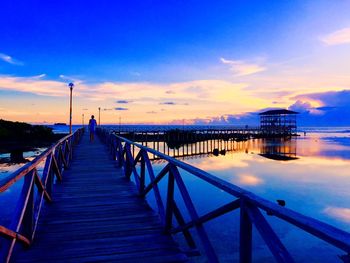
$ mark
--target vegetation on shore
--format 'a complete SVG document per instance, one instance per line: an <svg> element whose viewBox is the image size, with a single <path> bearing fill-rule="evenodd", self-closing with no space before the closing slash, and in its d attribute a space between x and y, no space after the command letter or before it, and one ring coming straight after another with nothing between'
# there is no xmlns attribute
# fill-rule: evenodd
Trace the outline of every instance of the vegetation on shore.
<svg viewBox="0 0 350 263"><path fill-rule="evenodd" d="M54 134L51 128L45 126L39 125L32 125L27 123L21 122L14 122L0 119L0 153L6 153L10 152L11 154L16 152L19 153L32 150L38 147L43 147L48 146L59 139L64 135L60 134Z"/></svg>

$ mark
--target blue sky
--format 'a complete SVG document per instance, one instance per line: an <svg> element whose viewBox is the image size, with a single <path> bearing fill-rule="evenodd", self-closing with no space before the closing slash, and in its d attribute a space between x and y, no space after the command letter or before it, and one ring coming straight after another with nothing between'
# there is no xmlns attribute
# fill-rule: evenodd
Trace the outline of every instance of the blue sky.
<svg viewBox="0 0 350 263"><path fill-rule="evenodd" d="M184 65L203 67L219 57L225 52L240 54L243 58L248 53L261 54L265 52L269 37L266 32L278 31L280 26L275 25L278 18L269 17L282 6L266 6L253 3L243 4L247 1L224 1L212 4L201 1L126 1L61 1L57 4L29 1L24 6L23 1L8 1L8 5L4 4L2 10L8 10L1 18L2 50L31 64L30 68L20 68L22 74L35 75L45 73L53 78L64 73L68 75L83 75L91 79L130 80L132 72L145 71L149 74L155 75L151 70L160 71L159 66L170 64L180 67ZM286 11L275 14L279 16L293 16ZM6 67L4 73L13 73L11 67ZM159 81L168 81L167 76L158 77ZM260 39L261 46L256 45L256 36Z"/></svg>
<svg viewBox="0 0 350 263"><path fill-rule="evenodd" d="M50 115L55 114L62 122L66 116L58 109L65 104L65 93L61 90L68 81L74 81L76 85L77 107L75 120L85 108L95 112L98 106L110 109L120 108L115 101L119 99L133 101L122 114L116 110L105 114L110 123L121 114L132 122L145 122L156 117L161 122L169 122L188 117L190 121L255 111L268 107L288 107L294 104L298 96L315 93L340 91L349 89L349 55L350 1L330 1L61 1L57 2L41 1L1 1L0 6L2 13L0 20L0 95L7 100L0 101L4 117L39 122L45 121L44 109L51 100ZM36 104L31 115L23 114L11 108L9 101L17 99L20 93L21 100L29 105ZM321 100L314 100L312 96L304 96L304 102L309 103L311 108L325 106ZM245 105L220 106L241 95ZM143 109L154 114L151 118L141 114ZM209 105L216 110L208 111L204 110L204 105ZM165 101L175 102L160 109ZM225 96L230 97L229 101L222 100ZM189 109L194 113L188 116Z"/></svg>

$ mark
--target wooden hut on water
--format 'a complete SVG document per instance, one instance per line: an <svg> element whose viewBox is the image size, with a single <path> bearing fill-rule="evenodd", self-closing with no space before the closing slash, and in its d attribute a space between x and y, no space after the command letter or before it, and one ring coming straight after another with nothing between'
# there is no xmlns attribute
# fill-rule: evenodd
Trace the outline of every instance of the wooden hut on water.
<svg viewBox="0 0 350 263"><path fill-rule="evenodd" d="M260 128L263 134L274 135L295 135L297 132L297 122L296 117L298 112L288 110L284 109L278 109L276 110L270 110L260 113Z"/></svg>

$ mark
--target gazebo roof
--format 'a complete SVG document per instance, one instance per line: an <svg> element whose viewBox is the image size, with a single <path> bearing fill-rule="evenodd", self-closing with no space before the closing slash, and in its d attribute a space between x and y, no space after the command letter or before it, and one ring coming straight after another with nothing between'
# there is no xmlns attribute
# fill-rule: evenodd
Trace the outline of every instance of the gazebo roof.
<svg viewBox="0 0 350 263"><path fill-rule="evenodd" d="M269 110L258 114L261 115L275 115L290 114L300 114L297 112L284 109L277 109L275 110Z"/></svg>

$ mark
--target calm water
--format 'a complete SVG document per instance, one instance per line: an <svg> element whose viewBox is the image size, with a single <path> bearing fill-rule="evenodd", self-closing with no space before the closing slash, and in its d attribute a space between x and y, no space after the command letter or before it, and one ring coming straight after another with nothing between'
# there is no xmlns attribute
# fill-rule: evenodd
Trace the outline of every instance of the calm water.
<svg viewBox="0 0 350 263"><path fill-rule="evenodd" d="M286 201L286 206L303 214L313 217L350 232L350 133L348 128L308 128L306 133L294 140L279 141L263 140L253 140L246 142L234 143L233 150L218 156L205 154L188 158L183 158L185 162L189 163L225 180L230 182L272 201L282 199ZM342 255L342 252L319 240L271 216L267 216L268 220L294 258L299 262L339 262L337 255ZM239 222L238 212L233 212L206 225L211 240L219 253L221 261L228 262L233 258L238 259ZM185 181L195 204L200 214L204 214L234 199L233 198L183 171ZM258 233L254 232L254 238L255 262L273 262L271 255ZM232 146L228 143L220 146L230 150ZM158 164L156 170L160 171L164 164ZM151 195L148 200L154 205L154 200ZM203 146L197 146L197 148L206 149L205 142ZM165 196L165 181L162 187ZM177 193L177 200L182 200ZM183 151L180 147L179 154ZM202 261L200 258L194 261Z"/></svg>
<svg viewBox="0 0 350 263"><path fill-rule="evenodd" d="M305 128L306 136L302 135L295 140L278 141L254 140L238 143L224 143L220 146L229 150L225 155L214 156L210 154L206 154L182 158L186 162L272 201L282 199L286 201L286 206L301 213L318 219L350 232L350 128ZM299 230L271 216L267 216L268 220L294 258L299 262L340 262L335 255L342 255L343 253ZM238 210L205 224L211 240L219 254L221 262L228 262L238 258L239 223ZM230 196L216 189L196 178L181 171L194 203L200 214L208 212L234 199ZM20 187L19 185L0 195L1 221L6 221L7 216L11 213L13 205ZM273 262L269 251L257 232L254 232L254 258L256 262ZM19 166L0 166L0 178L8 175L10 170ZM183 210L184 206L177 191L176 199ZM156 162L155 170L159 171L165 164ZM161 192L165 193L165 180L161 185ZM154 197L149 196L150 203L154 206ZM202 258L197 258L193 261L205 262ZM275 160L282 155L284 160ZM187 152L180 147L179 152ZM206 148L205 144L197 147ZM180 235L177 239L182 243ZM153 147L152 143L147 145Z"/></svg>

